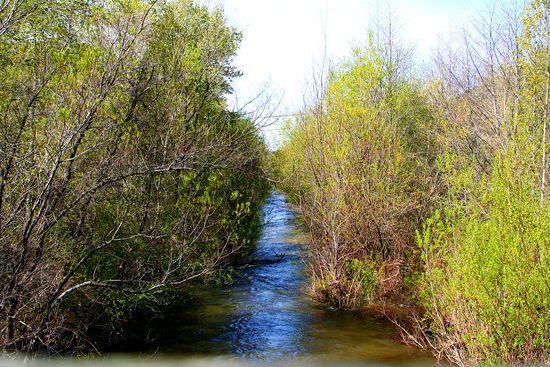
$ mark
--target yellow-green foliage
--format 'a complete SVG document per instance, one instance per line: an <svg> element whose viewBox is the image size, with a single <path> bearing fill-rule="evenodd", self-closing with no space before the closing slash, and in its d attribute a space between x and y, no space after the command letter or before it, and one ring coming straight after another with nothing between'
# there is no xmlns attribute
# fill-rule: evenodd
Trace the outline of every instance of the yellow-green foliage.
<svg viewBox="0 0 550 367"><path fill-rule="evenodd" d="M401 257L405 248L411 241L411 222L419 206L421 179L426 166L425 162L417 158L418 154L426 145L421 134L422 124L429 120L429 113L418 85L406 77L404 70L387 59L381 47L371 42L367 48L355 50L352 58L330 73L326 87L318 101L307 109L295 122L289 122L285 144L276 154L282 180L281 186L300 207L303 217L313 234L313 291L317 297L341 307L352 308L375 297L384 262ZM374 262L378 265L367 272L361 267L348 265Z"/></svg>
<svg viewBox="0 0 550 367"><path fill-rule="evenodd" d="M519 33L505 33L520 21L503 14L498 23L488 22L464 38L464 47L450 50L448 60L441 56L436 60L435 78L421 89L391 50L392 41L380 47L372 42L330 73L328 79L314 91L318 97L295 121L289 121L284 145L275 155L282 187L299 206L305 222L312 231L311 258L313 293L318 299L343 307L354 307L382 296L387 288L399 289L399 271L419 272L410 278L408 290L426 311L426 319L419 324L424 343L457 364L550 361L550 206L548 202L548 122L550 79L549 69L549 6L546 0L534 0L524 8ZM404 251L416 230L419 256Z"/></svg>
<svg viewBox="0 0 550 367"><path fill-rule="evenodd" d="M426 223L423 233L417 238L422 250L425 271L422 281L422 300L433 322L431 326L437 340L445 346L445 351L450 358L458 362L466 360L519 361L547 358L550 345L550 260L548 251L550 243L550 206L540 204L538 188L533 185L532 176L521 167L514 158L506 155L495 159L491 175L475 179L470 167L451 174L451 186L447 205Z"/></svg>
<svg viewBox="0 0 550 367"><path fill-rule="evenodd" d="M440 173L448 189L437 213L425 223L423 231L418 233L417 241L420 246L424 267L420 282L422 304L426 307L429 325L423 325L433 332L432 345L453 362L464 364L486 361L501 363L506 362L550 361L550 206L546 198L545 173L548 169L547 155L548 91L548 5L541 1L534 1L526 9L524 17L524 34L517 40L520 50L516 66L523 78L515 87L518 91L515 104L510 104L500 120L492 126L494 145L487 149L490 144L471 145L470 152L460 150L451 144L439 160ZM505 83L496 83L490 97L505 106L498 96L505 95ZM473 104L467 97L460 97L458 104ZM480 162L477 152L483 151L485 162ZM500 81L506 81L506 75L498 75ZM450 124L459 122L450 118Z"/></svg>

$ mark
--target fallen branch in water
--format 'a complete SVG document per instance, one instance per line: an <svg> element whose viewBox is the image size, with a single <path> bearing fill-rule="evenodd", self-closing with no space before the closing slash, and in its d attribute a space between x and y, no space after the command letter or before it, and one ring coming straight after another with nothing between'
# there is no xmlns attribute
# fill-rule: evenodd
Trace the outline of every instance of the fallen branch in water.
<svg viewBox="0 0 550 367"><path fill-rule="evenodd" d="M287 255L283 254L278 254L274 252L275 256L275 259L252 259L240 267L241 268L263 265L273 264L281 262L285 257Z"/></svg>

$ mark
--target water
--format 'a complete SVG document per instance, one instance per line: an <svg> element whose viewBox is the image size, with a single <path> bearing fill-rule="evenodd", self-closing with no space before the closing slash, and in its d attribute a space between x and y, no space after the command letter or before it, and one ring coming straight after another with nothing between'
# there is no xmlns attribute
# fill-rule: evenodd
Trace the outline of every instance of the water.
<svg viewBox="0 0 550 367"><path fill-rule="evenodd" d="M306 240L303 231L296 223L295 215L289 208L282 194L274 192L269 197L263 211L263 232L254 259L274 259L284 254L282 261L270 264L260 264L242 269L235 284L230 287L213 290L209 289L196 293L197 305L182 313L173 321L168 340L160 340L159 350L162 354L217 356L252 362L289 360L335 362L360 362L364 365L402 365L407 363L420 366L435 365L432 359L416 350L397 342L398 335L394 326L385 320L365 317L355 313L330 310L311 301L305 291L308 281L305 269L305 249L303 244Z"/></svg>
<svg viewBox="0 0 550 367"><path fill-rule="evenodd" d="M142 352L140 356L111 356L100 360L101 365L126 366L139 364L165 366L240 366L244 365L379 366L435 366L435 362L431 357L413 348L400 344L397 340L398 334L394 326L385 320L363 316L357 313L335 311L313 303L303 291L308 282L304 261L305 251L303 244L306 240L302 230L296 223L294 214L288 207L282 194L274 192L270 196L263 210L264 227L254 259L276 259L278 255L285 255L281 261L246 267L240 271L235 284L223 288L198 290L194 294L194 305L179 313L173 318L160 339L156 341L154 349ZM99 361L95 359L91 361L64 360L65 365L88 364L97 365ZM31 362L42 366L48 363L59 365L60 360Z"/></svg>

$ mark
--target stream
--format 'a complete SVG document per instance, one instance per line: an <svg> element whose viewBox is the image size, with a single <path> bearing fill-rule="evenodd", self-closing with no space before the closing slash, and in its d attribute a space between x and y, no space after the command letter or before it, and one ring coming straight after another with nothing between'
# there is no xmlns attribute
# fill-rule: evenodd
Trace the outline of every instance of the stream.
<svg viewBox="0 0 550 367"><path fill-rule="evenodd" d="M220 288L196 290L193 296L193 306L178 312L167 326L163 337L157 341L154 350L128 355L109 355L100 359L31 361L26 364L39 366L50 365L82 365L128 366L139 365L170 366L241 366L245 365L280 366L435 366L435 360L427 354L398 342L399 336L395 326L386 320L349 312L336 311L314 303L305 292L308 282L305 266L305 248L306 236L296 221L295 214L288 208L284 195L277 192L272 192L263 209L263 231L253 259L276 259L278 255L284 255L281 261L270 263L261 263L241 269L234 284ZM0 359L0 366L12 365Z"/></svg>

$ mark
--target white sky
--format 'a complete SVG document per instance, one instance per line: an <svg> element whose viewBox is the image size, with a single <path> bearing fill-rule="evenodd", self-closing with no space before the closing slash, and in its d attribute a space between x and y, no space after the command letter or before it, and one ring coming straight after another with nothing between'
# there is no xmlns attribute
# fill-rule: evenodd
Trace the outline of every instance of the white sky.
<svg viewBox="0 0 550 367"><path fill-rule="evenodd" d="M303 98L314 69L321 64L325 50L329 60L337 61L349 55L352 46L366 42L368 27L379 13L387 14L388 2L402 26L401 36L408 45L415 48L415 58L420 62L429 58L431 50L436 47L440 37L445 37L452 28L468 22L468 18L477 15L486 2L479 0L394 0L390 2L383 0L201 0L206 4L223 7L228 23L243 32L243 39L235 64L245 74L234 82L235 94L228 99L237 106L241 106L263 91L271 98L274 114L288 114L299 111L304 104ZM276 144L282 118L264 129L267 143L273 148Z"/></svg>

